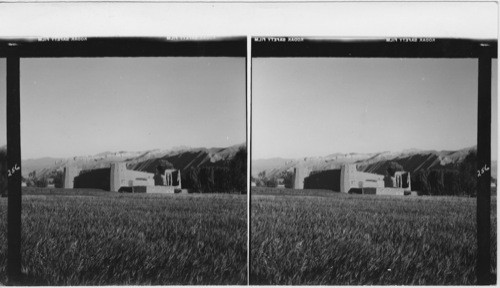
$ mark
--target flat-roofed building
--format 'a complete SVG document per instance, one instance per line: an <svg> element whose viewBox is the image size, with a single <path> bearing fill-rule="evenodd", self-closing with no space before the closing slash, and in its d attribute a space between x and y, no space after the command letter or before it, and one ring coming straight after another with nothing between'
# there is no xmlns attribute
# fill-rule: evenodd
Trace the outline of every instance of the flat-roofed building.
<svg viewBox="0 0 500 288"><path fill-rule="evenodd" d="M91 188L107 190L117 192L159 193L171 193L180 192L181 188L181 175L180 170L172 169L163 169L154 173L131 170L127 169L125 161L117 163L112 163L109 168L102 168L85 171L81 173L78 168L69 166L64 168L64 188Z"/></svg>
<svg viewBox="0 0 500 288"><path fill-rule="evenodd" d="M343 164L340 169L333 169L321 171L311 171L305 167L295 168L293 181L295 189L326 189L344 193L368 194L387 195L406 195L411 193L411 186L410 173L402 171L395 172L393 176L389 175L384 176L379 174L362 172L357 170L356 164Z"/></svg>

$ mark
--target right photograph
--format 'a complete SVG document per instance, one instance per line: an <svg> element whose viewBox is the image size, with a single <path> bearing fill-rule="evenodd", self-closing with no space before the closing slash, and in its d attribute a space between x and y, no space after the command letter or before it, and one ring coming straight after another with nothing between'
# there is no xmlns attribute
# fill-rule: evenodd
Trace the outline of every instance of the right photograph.
<svg viewBox="0 0 500 288"><path fill-rule="evenodd" d="M252 41L250 244L250 285L473 285L496 282L497 234L496 192L497 178L497 39L487 41L423 38L398 38L367 40L344 39L340 40L281 37L254 37Z"/></svg>

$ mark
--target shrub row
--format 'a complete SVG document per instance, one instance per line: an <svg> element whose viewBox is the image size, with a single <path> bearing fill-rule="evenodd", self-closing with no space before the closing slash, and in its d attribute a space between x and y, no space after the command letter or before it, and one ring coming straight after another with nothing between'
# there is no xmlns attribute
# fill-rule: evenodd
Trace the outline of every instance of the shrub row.
<svg viewBox="0 0 500 288"><path fill-rule="evenodd" d="M225 162L222 166L207 166L187 169L182 172L182 188L188 189L192 192L211 193L231 193L233 192L246 193L246 187L247 183L246 179L247 157L246 148L240 148L233 159Z"/></svg>

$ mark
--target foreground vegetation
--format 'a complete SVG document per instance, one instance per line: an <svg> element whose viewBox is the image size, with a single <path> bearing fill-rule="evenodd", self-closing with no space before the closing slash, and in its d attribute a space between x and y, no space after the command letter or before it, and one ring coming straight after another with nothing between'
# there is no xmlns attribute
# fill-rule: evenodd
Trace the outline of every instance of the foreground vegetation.
<svg viewBox="0 0 500 288"><path fill-rule="evenodd" d="M155 285L180 284L246 284L247 254L246 195L155 194L120 194L93 190L25 189L23 199L22 222L22 266L25 277L23 285ZM6 283L6 224L7 198L0 198L0 283Z"/></svg>
<svg viewBox="0 0 500 288"><path fill-rule="evenodd" d="M251 190L251 241L250 284L267 284L284 285L291 284L314 285L320 284L337 285L412 285L472 285L476 283L476 199L463 197L398 196L354 195L315 190L313 196L309 196L312 191L302 190L263 188L256 187ZM492 271L496 274L496 196L492 200L492 263Z"/></svg>

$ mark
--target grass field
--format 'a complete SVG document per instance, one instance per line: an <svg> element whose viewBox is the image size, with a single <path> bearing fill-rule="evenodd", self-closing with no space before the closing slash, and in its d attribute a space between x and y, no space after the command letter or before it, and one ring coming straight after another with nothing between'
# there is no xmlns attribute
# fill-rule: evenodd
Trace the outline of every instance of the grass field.
<svg viewBox="0 0 500 288"><path fill-rule="evenodd" d="M247 284L247 252L246 195L206 194L161 195L157 194L122 194L92 190L77 190L47 189L43 190L23 190L22 231L22 265L25 278L21 284L54 285L156 285L179 284ZM0 283L6 283L6 224L7 198L0 198Z"/></svg>
<svg viewBox="0 0 500 288"><path fill-rule="evenodd" d="M251 241L250 284L291 284L314 285L318 284L341 285L346 284L369 285L408 284L421 285L475 284L476 242L476 198L442 197L353 195L336 193L329 191L258 188L253 187L251 197ZM492 269L496 274L496 197L492 197Z"/></svg>

